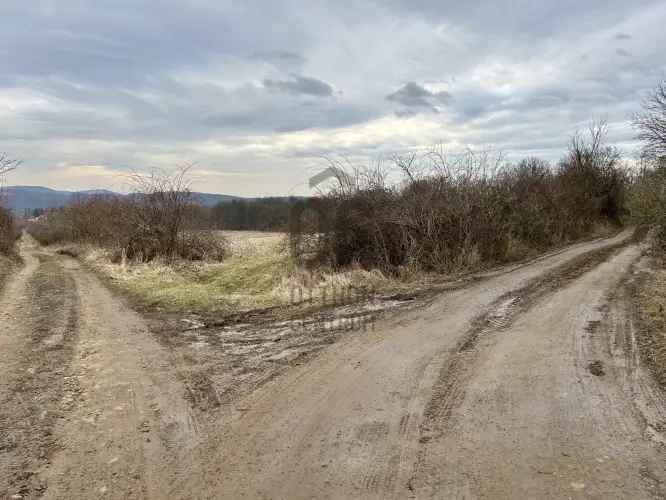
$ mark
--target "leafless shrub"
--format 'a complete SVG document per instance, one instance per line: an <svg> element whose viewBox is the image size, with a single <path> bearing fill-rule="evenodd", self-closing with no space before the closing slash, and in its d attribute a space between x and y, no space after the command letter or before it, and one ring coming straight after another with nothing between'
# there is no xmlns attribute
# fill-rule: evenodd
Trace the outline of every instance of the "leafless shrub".
<svg viewBox="0 0 666 500"><path fill-rule="evenodd" d="M128 259L150 261L156 258L199 260L222 260L226 251L224 240L218 237L210 237L200 231L194 231L192 221L197 212L187 181L187 169L183 169L172 175L163 175L152 173L146 176L137 174L130 176L136 190L128 196L101 196L77 200L65 208L48 212L29 228L32 235L43 244L67 241L86 242L110 248L118 260L122 255Z"/></svg>
<svg viewBox="0 0 666 500"><path fill-rule="evenodd" d="M644 148L644 153L647 157L656 158L666 157L666 81L661 81L657 87L643 102L643 111L634 117L634 125L639 130L638 137L643 142Z"/></svg>
<svg viewBox="0 0 666 500"><path fill-rule="evenodd" d="M576 135L572 140L568 154L555 170L542 160L529 158L515 165L508 165L500 155L473 152L452 156L437 148L425 155L412 155L394 158L392 169L383 164L371 169L353 168L338 163L333 170L339 172L336 185L325 197L327 215L325 224L319 224L317 241L320 256L337 266L359 265L365 268L378 268L394 274L410 268L428 271L448 272L476 268L517 258L532 250L536 251L588 235L598 222L620 223L623 211L626 177L619 163L619 152L604 145L604 124L591 127L589 136ZM398 183L393 179L396 174L401 174Z"/></svg>
<svg viewBox="0 0 666 500"><path fill-rule="evenodd" d="M633 219L637 224L647 228L654 227L658 230L656 242L662 249L666 251L666 161L643 160L633 183L629 205Z"/></svg>
<svg viewBox="0 0 666 500"><path fill-rule="evenodd" d="M631 204L632 214L639 223L657 228L657 243L666 251L666 81L662 81L657 87L643 102L643 111L634 118L634 125L638 130L638 137L643 143L643 156L640 171L635 180L632 191Z"/></svg>
<svg viewBox="0 0 666 500"><path fill-rule="evenodd" d="M4 208L0 207L0 254L5 255L11 254L14 250L14 246L19 233L18 233L13 216L10 211Z"/></svg>
<svg viewBox="0 0 666 500"><path fill-rule="evenodd" d="M27 230L33 238L43 245L49 245L69 241L75 241L73 228L68 217L70 214L63 209L58 210L51 210L46 212L37 220L30 222L27 226Z"/></svg>
<svg viewBox="0 0 666 500"><path fill-rule="evenodd" d="M13 215L10 210L3 206L5 201L4 196L4 189L6 181L6 175L10 172L14 170L20 165L20 161L8 157L6 153L0 153L0 254L8 255L13 252L15 243L19 235L19 232L14 219Z"/></svg>
<svg viewBox="0 0 666 500"><path fill-rule="evenodd" d="M581 236L587 233L600 215L613 222L619 223L624 211L627 180L627 175L621 164L621 153L617 148L604 144L608 126L603 122L591 124L587 137L578 133L572 138L567 156L560 162L558 175L561 179L561 202L569 205L570 221L577 227L570 227L569 231L575 236Z"/></svg>

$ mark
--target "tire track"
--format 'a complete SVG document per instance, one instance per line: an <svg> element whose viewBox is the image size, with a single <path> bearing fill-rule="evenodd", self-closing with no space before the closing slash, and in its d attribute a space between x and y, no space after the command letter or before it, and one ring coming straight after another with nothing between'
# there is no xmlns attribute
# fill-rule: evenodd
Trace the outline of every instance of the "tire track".
<svg viewBox="0 0 666 500"><path fill-rule="evenodd" d="M195 448L198 442L198 424L185 397L186 390L168 352L159 344L140 316L129 309L100 283L98 279L82 269L78 262L66 256L57 256L77 284L80 299L79 339L71 369L81 388L70 416L55 430L63 448L43 478L50 484L46 498L86 499L99 497L124 499L163 498L198 498L206 495L196 490L186 492L181 489L182 475L197 475Z"/></svg>
<svg viewBox="0 0 666 500"><path fill-rule="evenodd" d="M599 259L607 257L629 238L626 232L615 238L575 245L551 255L484 278L465 287L442 294L423 309L377 324L374 331L346 339L324 352L312 362L294 368L237 403L241 410L218 424L218 438L209 445L221 454L208 468L209 490L220 498L404 498L412 495L408 489L420 448L428 438L419 431L442 365L455 353L461 365L463 356L476 356L478 342L488 337L487 331L507 327L508 321L528 300L514 300L515 290L522 290L544 276L550 278L537 289L542 290L554 276L561 276L561 265L578 258L589 261L588 252L602 250ZM362 439L380 421L383 432L381 439ZM478 319L478 311L492 311L484 319L488 325ZM583 263L575 267L580 273Z"/></svg>
<svg viewBox="0 0 666 500"><path fill-rule="evenodd" d="M482 354L478 348L480 343L487 340L487 337L507 329L520 315L525 313L539 301L561 289L571 282L607 260L626 246L626 241L618 244L589 252L577 257L538 277L517 290L513 290L501 296L490 306L488 310L476 318L468 332L461 340L453 352L447 354L447 361L441 371L430 401L424 412L424 419L421 425L421 440L428 441L432 438L430 424L436 421L438 428L442 429L442 424L448 420L452 411L464 396L464 385L475 368L475 364Z"/></svg>
<svg viewBox="0 0 666 500"><path fill-rule="evenodd" d="M19 495L23 498L38 498L46 491L47 485L39 476L41 470L47 467L58 446L53 432L58 421L70 410L71 394L78 389L69 376L69 369L77 336L78 303L74 283L54 259L31 249L26 257L27 266L10 287L3 303L9 310L10 321L4 324L4 334L14 337L15 344L8 364L9 369L4 373L0 405L0 497Z"/></svg>
<svg viewBox="0 0 666 500"><path fill-rule="evenodd" d="M444 371L439 399L433 401L423 434L427 439L420 451L418 464L410 484L415 496L422 498L510 498L519 495L537 498L663 498L664 465L663 444L654 432L663 415L664 399L655 401L654 383L637 364L630 315L625 307L607 298L641 253L637 245L631 245L598 265L592 265L580 278L565 280L566 286L553 292L537 292L527 303L533 303L522 314L519 310L503 327L501 336L491 329L476 337L473 349L460 352L460 363L451 371ZM601 372L590 368L595 361L602 367Z"/></svg>

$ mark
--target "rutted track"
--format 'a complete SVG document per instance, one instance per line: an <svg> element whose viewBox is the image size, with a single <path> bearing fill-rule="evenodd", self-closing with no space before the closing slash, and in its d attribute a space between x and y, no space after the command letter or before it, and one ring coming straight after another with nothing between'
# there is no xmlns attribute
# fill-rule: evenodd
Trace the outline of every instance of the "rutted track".
<svg viewBox="0 0 666 500"><path fill-rule="evenodd" d="M490 333L480 338L472 350L454 361L442 375L442 383L432 407L446 412L429 416L422 430L422 448L410 486L418 498L511 498L520 493L531 498L665 498L666 464L665 459L666 401L647 372L640 366L634 334L634 318L622 282L641 254L638 246L630 246L570 284L536 303L496 335Z"/></svg>
<svg viewBox="0 0 666 500"><path fill-rule="evenodd" d="M6 285L1 298L2 326L0 333L0 396L2 403L0 410L0 498L97 498L162 498L175 489L179 474L186 471L178 465L183 453L196 442L196 427L184 396L185 390L167 352L155 341L139 316L129 310L72 259L56 255L39 248L29 236L24 236L20 249L27 265Z"/></svg>
<svg viewBox="0 0 666 500"><path fill-rule="evenodd" d="M476 284L443 295L427 308L379 325L373 333L348 339L328 350L311 363L294 369L237 404L240 411L219 429L222 437L208 444L223 456L207 476L209 488L225 498L380 498L413 496L419 484L413 468L423 459L423 447L429 438L422 431L435 386L444 367L469 339L469 333L480 313L495 311L499 300L516 291L544 287L551 293L551 281L564 286L617 250L616 244L626 241L629 234L625 233L614 239L583 244L486 278ZM588 267L585 254L601 251ZM451 472L438 468L432 473L445 476ZM581 264L571 268L570 262L581 257ZM442 497L436 490L433 496Z"/></svg>
<svg viewBox="0 0 666 500"><path fill-rule="evenodd" d="M2 305L2 373L0 377L0 496L9 496L9 493L31 496L38 496L47 488L37 472L47 465L57 446L53 433L58 421L67 410L67 402L62 399L69 382L67 376L76 340L78 310L77 297L70 278L66 276L52 258L43 254L26 252L26 267L7 287Z"/></svg>
<svg viewBox="0 0 666 500"><path fill-rule="evenodd" d="M351 334L247 395L205 410L196 406L178 343L159 342L141 319L72 259L46 252L26 237L21 245L26 266L9 282L0 299L0 387L2 430L0 445L0 496L69 498L301 498L512 497L518 495L557 497L589 493L601 497L633 496L639 498L662 493L660 434L664 416L663 401L638 364L625 308L604 298L619 283L640 252L627 231L614 238L577 244L522 265L511 266L435 298L428 306L381 320L373 330ZM597 472L600 463L609 463L606 473ZM590 373L590 369L606 371L604 378Z"/></svg>

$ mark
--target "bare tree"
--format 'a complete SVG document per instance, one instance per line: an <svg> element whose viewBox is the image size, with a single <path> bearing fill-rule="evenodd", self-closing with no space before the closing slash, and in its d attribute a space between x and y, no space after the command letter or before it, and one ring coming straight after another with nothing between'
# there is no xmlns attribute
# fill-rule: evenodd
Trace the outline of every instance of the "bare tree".
<svg viewBox="0 0 666 500"><path fill-rule="evenodd" d="M666 80L660 83L657 87L643 102L643 111L634 117L634 124L639 132L637 137L644 142L644 154L649 157L656 158L666 157Z"/></svg>
<svg viewBox="0 0 666 500"><path fill-rule="evenodd" d="M4 175L9 172L13 170L19 166L20 162L19 160L12 159L8 157L6 153L0 153L0 175Z"/></svg>
<svg viewBox="0 0 666 500"><path fill-rule="evenodd" d="M183 167L172 173L162 173L154 171L146 175L142 174L134 174L129 177L135 187L132 199L133 209L127 214L131 216L130 226L134 228L134 233L129 244L130 253L139 252L144 253L143 257L151 259L156 255L173 257L179 253L179 249L182 245L187 216L191 213L191 208L194 202L190 187L189 173L190 167Z"/></svg>
<svg viewBox="0 0 666 500"><path fill-rule="evenodd" d="M0 152L0 208L6 200L4 200L6 180L6 175L10 172L14 170L20 165L20 162L21 161L9 158L7 154L3 152Z"/></svg>
<svg viewBox="0 0 666 500"><path fill-rule="evenodd" d="M0 153L0 254L8 254L12 251L17 236L16 227L14 223L14 219L10 211L2 206L3 202L5 179L6 175L21 163L17 160L10 159L5 153Z"/></svg>
<svg viewBox="0 0 666 500"><path fill-rule="evenodd" d="M0 192L5 184L6 175L10 172L14 170L20 165L20 162L21 161L9 158L7 154L0 152Z"/></svg>

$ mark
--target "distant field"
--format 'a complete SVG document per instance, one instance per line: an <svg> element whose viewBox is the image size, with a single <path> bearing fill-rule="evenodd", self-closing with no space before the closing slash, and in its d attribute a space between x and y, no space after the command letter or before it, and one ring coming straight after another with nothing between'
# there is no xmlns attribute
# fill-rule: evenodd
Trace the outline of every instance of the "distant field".
<svg viewBox="0 0 666 500"><path fill-rule="evenodd" d="M227 232L215 231L228 241L230 255L222 262L181 262L169 264L159 260L147 263L131 263L124 267L110 262L102 250L94 250L86 254L86 260L110 279L119 287L143 304L175 312L227 313L240 309L263 307L281 302L279 290L281 282L288 276L290 268L288 254L283 243L284 235L277 233L267 233L232 231Z"/></svg>
<svg viewBox="0 0 666 500"><path fill-rule="evenodd" d="M250 252L258 252L275 247L285 240L287 236L285 233L252 231L214 231L225 238L229 244L232 255L241 255Z"/></svg>

